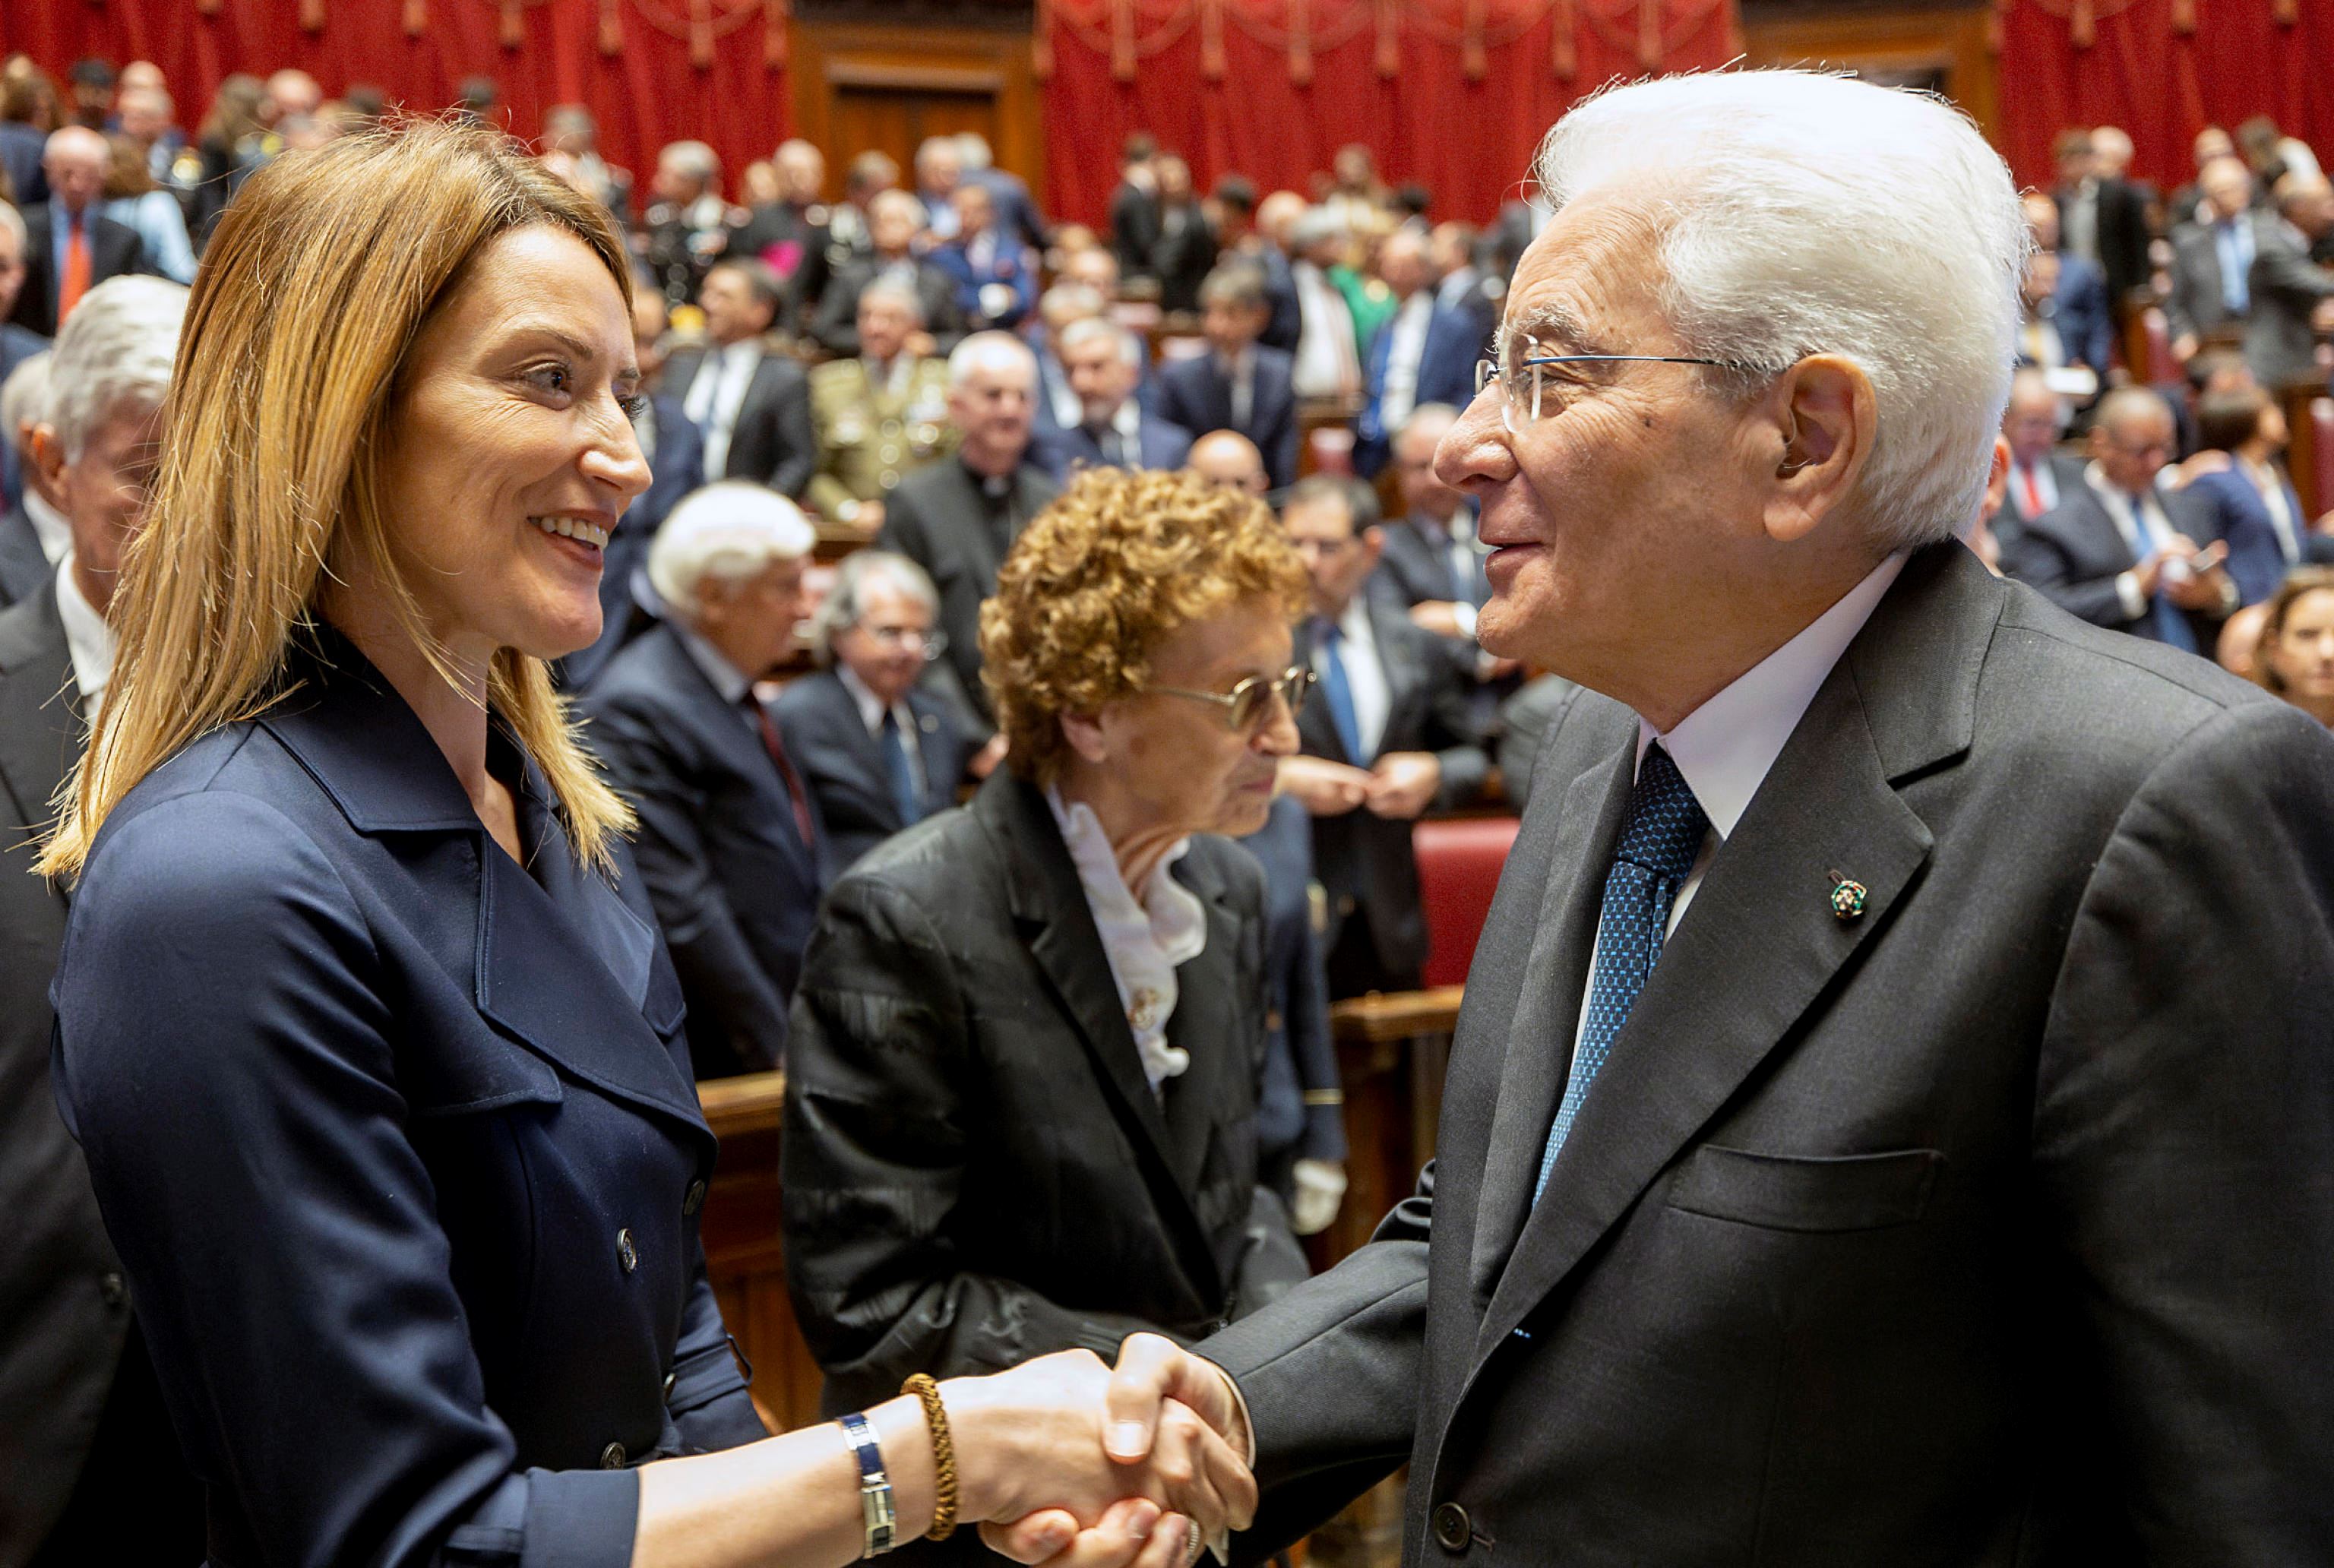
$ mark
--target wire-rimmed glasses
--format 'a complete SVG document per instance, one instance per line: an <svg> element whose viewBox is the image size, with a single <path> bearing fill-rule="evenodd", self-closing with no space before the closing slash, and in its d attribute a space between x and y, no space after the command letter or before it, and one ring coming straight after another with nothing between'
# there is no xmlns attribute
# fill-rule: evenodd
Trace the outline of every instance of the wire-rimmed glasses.
<svg viewBox="0 0 2334 1568"><path fill-rule="evenodd" d="M1285 705L1292 717L1298 712L1318 678L1309 666L1293 666L1277 678L1251 676L1237 683L1228 693L1161 685L1143 687L1144 692L1169 695L1215 704L1223 709L1227 726L1237 733L1254 734L1264 722L1276 697Z"/></svg>

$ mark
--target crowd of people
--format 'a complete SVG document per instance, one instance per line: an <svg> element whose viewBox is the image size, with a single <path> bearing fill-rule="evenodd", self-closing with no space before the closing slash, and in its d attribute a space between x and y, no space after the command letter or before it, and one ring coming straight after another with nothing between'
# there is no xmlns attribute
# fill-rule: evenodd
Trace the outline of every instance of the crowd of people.
<svg viewBox="0 0 2334 1568"><path fill-rule="evenodd" d="M1345 1152L1329 1003L1419 986L1428 956L1413 824L1454 809L1521 809L1583 687L1478 640L1494 596L1477 473L1438 458L1490 398L1511 438L1574 406L1614 363L1744 367L1582 336L1560 309L1495 333L1519 260L1558 216L1538 202L1457 222L1351 147L1303 194L1228 178L1202 195L1182 158L1133 137L1104 228L1052 221L975 135L851 156L834 202L824 150L794 139L730 178L702 142L669 144L641 178L607 161L584 109L556 108L528 148L497 140L494 84L470 82L454 115L384 133L381 95L289 72L227 79L192 133L151 64L80 62L61 88L21 57L0 70L0 844L65 877L0 877L0 1188L38 1232L7 1267L44 1327L0 1357L0 1426L42 1462L0 1462L0 1515L35 1522L17 1563L99 1560L120 1541L202 1550L179 1443L209 1493L216 1559L333 1561L403 1532L513 1562L564 1471L695 1454L761 1436L707 1290L692 1230L712 1158L687 1081L786 1068L786 1238L796 1301L837 1409L875 1409L912 1373L960 1379L1153 1330L1191 1344L1280 1300L1342 1201ZM2065 139L2059 190L2029 196L2017 359L1985 505L1951 520L1982 558L2087 621L2220 662L2334 726L2334 514L2314 518L2282 470L2284 386L2327 377L2315 331L2334 315L2334 192L2303 145L2252 128L2199 139L2195 184L2165 201L2128 179L2129 141L2106 127ZM174 1262L178 1248L246 1249L270 1183L290 1192L284 1246L371 1251L358 1284L417 1292L437 1337L391 1357L288 1249L279 1276L231 1305ZM556 1213L533 1245L569 1254L560 1288L625 1324L613 1345L535 1332L487 1219L364 1198L461 1180ZM372 1422L326 1434L198 1326L225 1313L320 1348L292 1359L307 1380L380 1392ZM187 1086L149 1045L204 1024L271 1042L169 1131L112 1080ZM496 1484L417 1501L406 1443L478 1455ZM388 215L457 237L429 255L374 255L327 225ZM584 1173L499 1116L586 1100ZM658 1398L562 1402L564 1369L605 1351ZM992 1399L1055 1464L1054 1385L1019 1374ZM2152 386L2122 325L2156 302L2185 380ZM1002 1483L965 1509L1045 1542L1067 1527ZM191 922L148 988L104 986L166 917ZM234 1117L307 1095L342 1151ZM622 1014L648 1064L576 1042L578 1008ZM59 981L67 1126L50 1096L50 992L71 915L76 948ZM1210 1504L1156 1495L1210 1530L1244 1514L1230 1487ZM689 1511L641 1483L642 1541ZM145 575L115 592L134 537L159 507ZM603 1523L622 1506L581 1477L569 1505ZM198 266L207 335L177 354ZM805 1515L803 1541L858 1526Z"/></svg>

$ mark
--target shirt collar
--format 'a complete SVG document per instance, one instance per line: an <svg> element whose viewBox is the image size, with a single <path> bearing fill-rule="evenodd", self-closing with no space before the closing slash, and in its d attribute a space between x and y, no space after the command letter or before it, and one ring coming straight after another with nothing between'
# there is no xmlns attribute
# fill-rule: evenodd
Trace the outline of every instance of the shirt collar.
<svg viewBox="0 0 2334 1568"><path fill-rule="evenodd" d="M690 628L675 620L674 628L690 657L727 703L733 706L741 705L753 685L751 678L734 666L714 645Z"/></svg>
<svg viewBox="0 0 2334 1568"><path fill-rule="evenodd" d="M880 732L885 709L881 698L845 664L838 660L833 667L840 682L852 697L863 724L872 736Z"/></svg>
<svg viewBox="0 0 2334 1568"><path fill-rule="evenodd" d="M1732 832L1822 684L1900 572L1906 557L1902 552L1889 556L1805 629L1663 735L1640 717L1638 761L1651 741L1661 740L1722 841Z"/></svg>
<svg viewBox="0 0 2334 1568"><path fill-rule="evenodd" d="M72 552L72 536L70 521L32 488L28 480L22 495L22 503L47 562L54 565Z"/></svg>
<svg viewBox="0 0 2334 1568"><path fill-rule="evenodd" d="M86 711L92 717L108 684L115 653L115 638L108 621L88 601L82 591L73 570L73 558L70 552L59 563L56 580L56 597L75 682Z"/></svg>

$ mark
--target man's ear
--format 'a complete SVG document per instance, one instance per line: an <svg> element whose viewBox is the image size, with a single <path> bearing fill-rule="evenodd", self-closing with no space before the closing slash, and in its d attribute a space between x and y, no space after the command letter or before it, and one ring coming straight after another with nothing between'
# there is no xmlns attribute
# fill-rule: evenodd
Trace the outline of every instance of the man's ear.
<svg viewBox="0 0 2334 1568"><path fill-rule="evenodd" d="M1363 530L1358 541L1360 546L1372 563L1373 569L1382 557L1384 542L1384 534L1381 526L1374 524Z"/></svg>
<svg viewBox="0 0 2334 1568"><path fill-rule="evenodd" d="M1813 355L1797 362L1779 378L1767 399L1774 426L1761 439L1774 441L1773 485L1764 509L1764 525L1770 537L1787 543L1807 535L1851 494L1874 446L1876 431L1876 401L1867 375L1855 361L1835 355Z"/></svg>
<svg viewBox="0 0 2334 1568"><path fill-rule="evenodd" d="M25 426L24 454L33 470L38 474L44 489L53 494L61 487L63 471L66 464L63 445L54 426L45 421L34 421Z"/></svg>

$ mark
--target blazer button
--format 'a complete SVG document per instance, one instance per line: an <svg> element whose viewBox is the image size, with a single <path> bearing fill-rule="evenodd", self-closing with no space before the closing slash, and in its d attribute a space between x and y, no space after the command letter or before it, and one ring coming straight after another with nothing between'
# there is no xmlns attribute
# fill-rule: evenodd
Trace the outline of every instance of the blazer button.
<svg viewBox="0 0 2334 1568"><path fill-rule="evenodd" d="M1472 1539L1471 1524L1466 1510L1455 1502L1445 1502L1435 1508L1432 1516L1432 1526L1436 1541L1447 1552L1459 1554L1466 1551Z"/></svg>
<svg viewBox="0 0 2334 1568"><path fill-rule="evenodd" d="M603 1450L599 1459L603 1469L615 1469L622 1467L626 1464L627 1455L625 1448L619 1442L610 1442Z"/></svg>
<svg viewBox="0 0 2334 1568"><path fill-rule="evenodd" d="M693 1217L699 1211L707 1192L706 1183L700 1179L692 1182L687 1190L684 1200L683 1212L685 1217Z"/></svg>
<svg viewBox="0 0 2334 1568"><path fill-rule="evenodd" d="M632 1232L627 1227L619 1230L616 1239L617 1255L622 1270L628 1275L634 1271L638 1263L638 1256Z"/></svg>
<svg viewBox="0 0 2334 1568"><path fill-rule="evenodd" d="M101 1276L99 1286L101 1300L108 1307L115 1307L122 1304L126 1299L127 1294L125 1282L118 1273L108 1272Z"/></svg>

